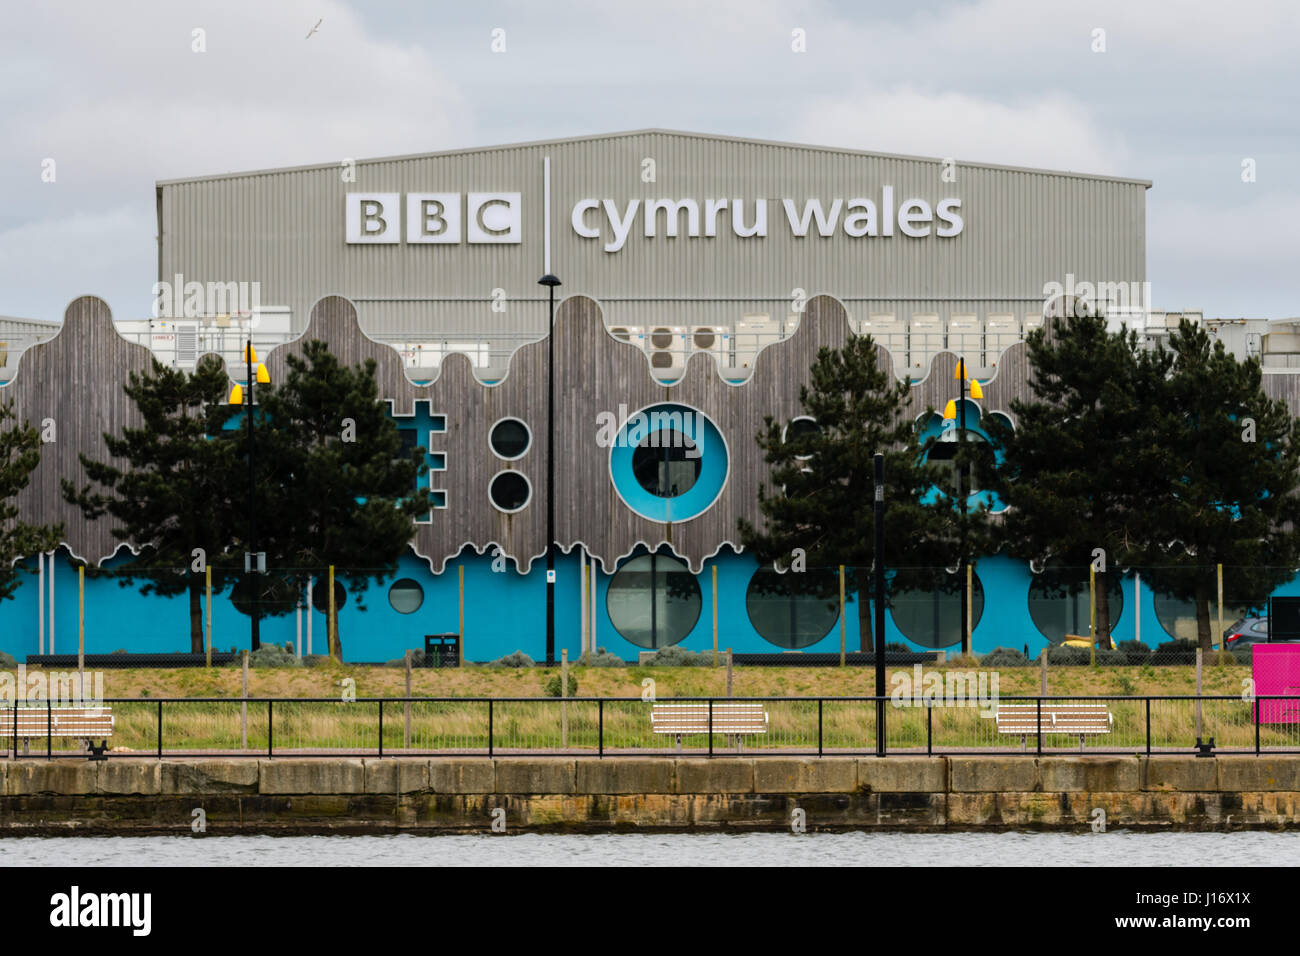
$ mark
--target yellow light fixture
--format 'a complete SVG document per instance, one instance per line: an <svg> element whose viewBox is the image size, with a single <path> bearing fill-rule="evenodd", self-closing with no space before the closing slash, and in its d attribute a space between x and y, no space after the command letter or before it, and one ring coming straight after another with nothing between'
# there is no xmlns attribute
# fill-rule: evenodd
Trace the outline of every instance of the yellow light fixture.
<svg viewBox="0 0 1300 956"><path fill-rule="evenodd" d="M970 395L972 399L980 400L984 398L983 390L978 380L972 379L970 381Z"/></svg>
<svg viewBox="0 0 1300 956"><path fill-rule="evenodd" d="M246 347L244 356L246 364L257 363L259 360L257 355L250 342Z"/></svg>
<svg viewBox="0 0 1300 956"><path fill-rule="evenodd" d="M964 360L959 359L954 374L954 379L958 380L962 379L965 375Z"/></svg>
<svg viewBox="0 0 1300 956"><path fill-rule="evenodd" d="M232 387L227 404L234 405L243 405L243 388L241 384L236 384Z"/></svg>
<svg viewBox="0 0 1300 956"><path fill-rule="evenodd" d="M943 414L944 420L951 420L956 418L956 404L955 400L949 400L945 406Z"/></svg>
<svg viewBox="0 0 1300 956"><path fill-rule="evenodd" d="M256 382L259 384L268 384L270 381L269 373L266 367L263 363L259 362L256 365Z"/></svg>

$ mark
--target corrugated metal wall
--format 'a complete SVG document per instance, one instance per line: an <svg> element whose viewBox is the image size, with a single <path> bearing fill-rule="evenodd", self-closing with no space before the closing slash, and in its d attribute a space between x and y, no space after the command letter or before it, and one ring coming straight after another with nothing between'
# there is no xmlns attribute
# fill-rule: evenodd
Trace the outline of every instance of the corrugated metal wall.
<svg viewBox="0 0 1300 956"><path fill-rule="evenodd" d="M1145 280L1145 183L1040 171L956 165L956 183L943 182L941 161L651 131L358 163L354 182L344 182L342 166L256 173L161 184L161 278L181 272L187 281L259 281L263 304L289 305L300 328L317 299L335 292L355 302L365 331L385 341L478 334L509 349L545 334L545 310L536 281L543 271L543 158L551 158L551 269L565 282L561 292L599 299L611 325L715 326L740 320L752 300L773 300L772 315L783 315L795 289L838 296L858 319L879 310L906 320L914 313L937 313L943 323L954 313L1033 312L1048 281L1064 282L1068 272L1086 281L1139 282ZM432 192L522 192L521 244L349 245L344 241L346 192ZM622 251L605 252L605 241L579 237L569 221L575 202L611 199L624 211L630 199L696 199L744 199L746 222L753 222L754 200L767 199L768 237L737 238L724 212L715 238L644 237L641 212ZM848 237L841 223L831 238L793 236L780 200L833 202L862 196L880 204L882 186L893 186L895 207L907 198L960 198L964 230L952 237ZM493 289L505 290L506 312L492 311ZM645 159L654 159L656 182L641 181ZM591 228L604 223L604 212L587 213Z"/></svg>

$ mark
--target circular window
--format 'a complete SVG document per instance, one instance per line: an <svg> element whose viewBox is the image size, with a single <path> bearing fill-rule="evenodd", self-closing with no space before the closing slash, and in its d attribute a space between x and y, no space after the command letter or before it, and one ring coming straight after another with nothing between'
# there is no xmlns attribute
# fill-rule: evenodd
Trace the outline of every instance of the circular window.
<svg viewBox="0 0 1300 956"><path fill-rule="evenodd" d="M701 453L697 444L676 428L666 428L654 432L640 442L633 454L632 468L637 481L642 488L654 495L664 498L677 497L695 485L701 470Z"/></svg>
<svg viewBox="0 0 1300 956"><path fill-rule="evenodd" d="M760 568L752 575L746 594L746 609L751 624L764 639L777 646L788 649L800 649L816 643L826 636L838 621L838 575L822 571L779 574L771 568Z"/></svg>
<svg viewBox="0 0 1300 956"><path fill-rule="evenodd" d="M418 610L422 605L424 598L424 592L422 586L414 580L409 578L403 578L394 582L389 589L388 598L391 607L399 613L404 614L411 614Z"/></svg>
<svg viewBox="0 0 1300 956"><path fill-rule="evenodd" d="M285 579L271 575L249 575L244 576L231 587L230 600L238 612L247 616L252 616L252 603L253 587L255 583L260 585L257 595L260 615L264 617L271 615L287 613L295 609L301 598L295 586Z"/></svg>
<svg viewBox="0 0 1300 956"><path fill-rule="evenodd" d="M643 517L663 523L689 520L707 510L719 496L725 484L728 470L728 451L720 432L706 416L688 407L667 403L647 407L629 416L614 437L610 451L610 474L616 490L628 507Z"/></svg>
<svg viewBox="0 0 1300 956"><path fill-rule="evenodd" d="M802 444L819 435L821 431L820 427L812 417L803 416L794 419L786 426L784 440L795 448L800 449ZM796 459L805 460L812 458L812 454L797 454Z"/></svg>
<svg viewBox="0 0 1300 956"><path fill-rule="evenodd" d="M1194 601L1175 598L1155 593L1152 597L1157 620L1163 630L1172 638L1196 641L1198 637L1196 608ZM1250 613L1250 609L1245 607L1236 607L1225 603L1224 614L1224 622L1233 622L1245 617ZM1212 598L1209 605L1210 619L1210 627L1212 638L1217 628L1218 613L1215 600Z"/></svg>
<svg viewBox="0 0 1300 956"><path fill-rule="evenodd" d="M514 471L504 471L497 474L492 480L489 487L489 496L493 505L503 512L512 513L521 510L528 502L531 490L528 481L521 473Z"/></svg>
<svg viewBox="0 0 1300 956"><path fill-rule="evenodd" d="M891 614L900 632L911 641L924 647L935 649L961 644L961 614L962 590L957 575L952 575L952 590L898 590L891 595ZM979 624L984 607L984 592L978 575L972 574L971 606L972 610L972 631Z"/></svg>
<svg viewBox="0 0 1300 956"><path fill-rule="evenodd" d="M491 448L496 455L504 459L511 460L519 458L527 451L531 440L531 434L526 424L519 419L506 418L497 422L491 429L489 440Z"/></svg>
<svg viewBox="0 0 1300 956"><path fill-rule="evenodd" d="M1035 627L1052 644L1060 643L1066 634L1088 635L1091 625L1089 577L1087 568L1059 568L1050 566L1042 572L1034 575L1028 594L1028 608ZM1124 604L1120 574L1105 574L1107 596L1112 635L1122 614Z"/></svg>
<svg viewBox="0 0 1300 956"><path fill-rule="evenodd" d="M329 613L328 578L321 577L315 581L312 591L312 606L321 613ZM336 612L342 609L347 599L347 592L343 585L336 579L334 583L334 600Z"/></svg>
<svg viewBox="0 0 1300 956"><path fill-rule="evenodd" d="M686 637L698 621L702 604L700 587L685 563L671 556L652 554L632 559L620 567L611 579L607 590L606 605L611 622L620 635L636 646L651 649L675 645Z"/></svg>

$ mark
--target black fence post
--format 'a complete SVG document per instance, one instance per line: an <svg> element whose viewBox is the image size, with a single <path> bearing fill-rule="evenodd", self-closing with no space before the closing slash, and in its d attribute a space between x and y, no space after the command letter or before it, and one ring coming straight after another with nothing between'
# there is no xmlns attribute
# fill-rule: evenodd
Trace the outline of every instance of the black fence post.
<svg viewBox="0 0 1300 956"><path fill-rule="evenodd" d="M709 697L708 702L708 755L711 759L713 755L713 699Z"/></svg>
<svg viewBox="0 0 1300 956"><path fill-rule="evenodd" d="M598 757L603 758L603 752L604 748L603 743L603 698L598 698Z"/></svg>
<svg viewBox="0 0 1300 956"><path fill-rule="evenodd" d="M1255 757L1260 756L1260 698L1256 697L1253 707L1255 710ZM14 747L17 747L18 743L14 743ZM14 753L19 753L15 749Z"/></svg>
<svg viewBox="0 0 1300 956"><path fill-rule="evenodd" d="M378 701L378 731L379 735L378 742L378 757L383 758L383 718L384 702L382 698Z"/></svg>
<svg viewBox="0 0 1300 956"><path fill-rule="evenodd" d="M823 699L818 697L818 757L823 756Z"/></svg>
<svg viewBox="0 0 1300 956"><path fill-rule="evenodd" d="M932 721L933 707L931 703L927 702L925 704L927 712L927 756L933 756L932 743Z"/></svg>
<svg viewBox="0 0 1300 956"><path fill-rule="evenodd" d="M163 738L163 702L160 698L157 702L157 759L162 760Z"/></svg>
<svg viewBox="0 0 1300 956"><path fill-rule="evenodd" d="M52 706L51 701L47 698L47 760L52 760Z"/></svg>
<svg viewBox="0 0 1300 956"><path fill-rule="evenodd" d="M1042 698L1041 696L1036 699L1036 712L1037 716L1036 725L1036 753L1041 756L1042 750L1042 715L1041 711L1042 703Z"/></svg>
<svg viewBox="0 0 1300 956"><path fill-rule="evenodd" d="M18 750L18 715L19 708L17 695L15 693L13 727L13 757L16 761L19 755Z"/></svg>
<svg viewBox="0 0 1300 956"><path fill-rule="evenodd" d="M488 757L493 756L494 750L494 743L493 739L494 733L493 720L494 722L493 700L489 698L488 703Z"/></svg>
<svg viewBox="0 0 1300 956"><path fill-rule="evenodd" d="M267 699L268 713L268 759L273 758L273 699Z"/></svg>
<svg viewBox="0 0 1300 956"><path fill-rule="evenodd" d="M1151 698L1147 697L1145 701L1146 721L1146 755L1151 756L1151 741L1152 737L1151 724Z"/></svg>

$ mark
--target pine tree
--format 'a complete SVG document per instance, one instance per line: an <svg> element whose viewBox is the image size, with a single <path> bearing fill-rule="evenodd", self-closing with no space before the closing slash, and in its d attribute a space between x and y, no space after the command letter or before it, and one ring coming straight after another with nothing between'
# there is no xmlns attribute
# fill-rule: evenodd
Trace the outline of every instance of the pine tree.
<svg viewBox="0 0 1300 956"><path fill-rule="evenodd" d="M231 442L221 440L224 425L235 411L225 403L228 380L220 360L206 356L192 375L154 361L150 373L131 373L124 390L134 403L143 423L138 427L124 427L119 435L103 434L112 461L96 462L81 454L80 460L91 483L78 488L66 479L61 483L65 499L79 506L88 519L112 518L116 524L111 531L116 540L133 543L139 552L117 575L122 586L139 585L140 593L170 596L188 592L191 653L203 653L202 598L205 586L204 562L213 568L215 590L222 587L229 565L236 504L229 497L237 486L237 463Z"/></svg>
<svg viewBox="0 0 1300 956"><path fill-rule="evenodd" d="M800 406L817 427L807 428L768 417L757 440L771 469L772 490L760 487L759 504L764 520L761 530L742 518L738 523L742 543L763 564L772 563L788 571L779 582L796 592L812 593L827 600L838 593L838 578L828 572L846 566L846 592L856 593L862 650L873 650L872 569L874 562L874 453L885 454L886 552L884 559L892 587L957 586L955 576L942 573L943 566L956 564L956 513L947 497L934 500L933 489L942 480L943 470L923 462L925 452L909 405L910 385L877 364L876 347L870 336L855 336L841 350L821 349L812 368L811 385L800 387ZM791 569L797 548L803 550L808 571L800 573Z"/></svg>
<svg viewBox="0 0 1300 956"><path fill-rule="evenodd" d="M268 568L280 581L300 592L310 578L323 575L330 565L350 585L360 605L367 585L391 575L415 532L414 519L429 514L430 495L416 486L427 471L424 448L404 449L399 432L379 397L373 360L352 369L341 364L323 341L306 342L304 356L288 355L286 380L257 390L256 471L259 490L257 549L267 551ZM288 600L267 607L269 614L286 613L296 605ZM341 656L341 642L336 628L331 652Z"/></svg>
<svg viewBox="0 0 1300 956"><path fill-rule="evenodd" d="M1160 488L1144 508L1148 545L1143 558L1144 578L1156 592L1194 603L1200 647L1211 648L1211 604L1217 600L1216 564L1223 563L1225 600L1249 607L1262 607L1274 589L1292 579L1300 559L1300 438L1297 421L1282 401L1269 399L1262 389L1262 372L1258 358L1238 360L1201 328L1184 322L1169 341L1173 367L1161 399L1148 410L1161 441L1141 460L1142 479Z"/></svg>
<svg viewBox="0 0 1300 956"><path fill-rule="evenodd" d="M37 429L24 422L0 430L0 601L11 598L19 583L23 569L18 563L23 557L52 550L57 546L63 534L63 525L31 525L17 520L21 511L13 499L29 484L32 473L40 463L41 438ZM12 400L0 405L0 427L13 417L13 404Z"/></svg>
<svg viewBox="0 0 1300 956"><path fill-rule="evenodd" d="M1167 355L1142 349L1133 333L1108 333L1104 318L1078 314L1057 322L1050 337L1041 329L1027 336L1032 400L1013 400L1014 428L998 416L985 416L985 427L1005 457L1001 463L986 462L980 469L982 483L1008 507L997 526L997 542L1016 557L1053 566L1048 579L1055 591L1073 594L1085 588L1089 566L1096 570L1097 635L1110 645L1109 583L1142 552L1137 523L1150 501L1153 488L1137 458L1158 439L1149 411L1158 402L1171 361Z"/></svg>

